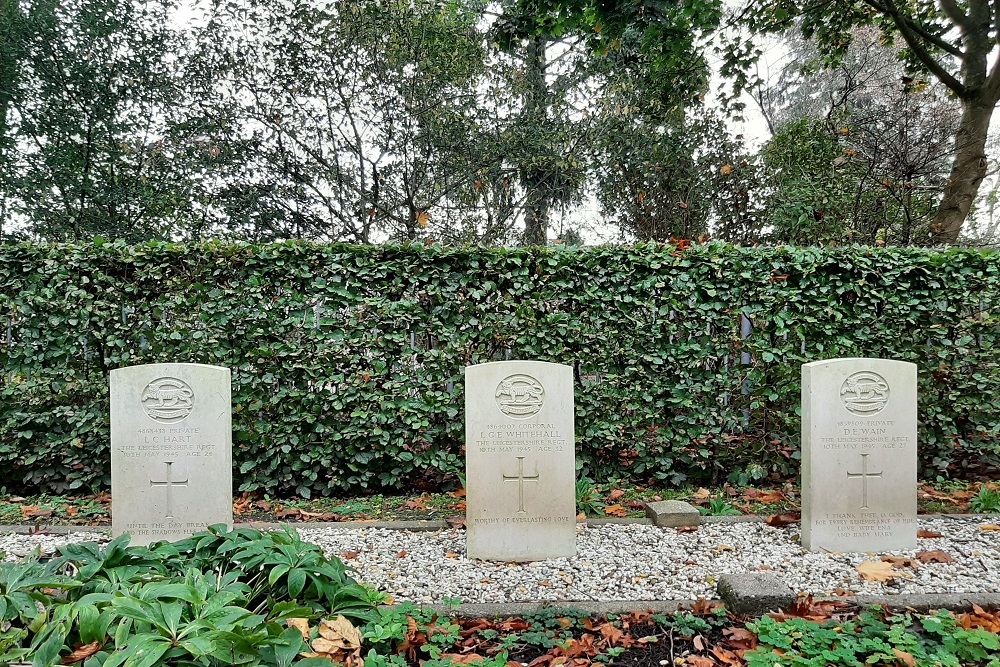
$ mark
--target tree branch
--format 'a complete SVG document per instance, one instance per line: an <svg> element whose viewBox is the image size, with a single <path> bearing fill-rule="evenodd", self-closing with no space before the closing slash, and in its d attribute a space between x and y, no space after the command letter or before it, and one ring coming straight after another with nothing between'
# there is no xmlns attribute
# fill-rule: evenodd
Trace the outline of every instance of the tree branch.
<svg viewBox="0 0 1000 667"><path fill-rule="evenodd" d="M931 32L926 28L911 18L900 13L891 0L887 0L888 4L875 0L865 0L866 4L891 17L896 21L896 17L905 22L909 29L938 48L955 57L961 58L965 55L962 49L941 37Z"/></svg>
<svg viewBox="0 0 1000 667"><path fill-rule="evenodd" d="M964 13L955 0L939 0L941 6L945 14L957 25L966 30L972 29L970 22L970 16Z"/></svg>
<svg viewBox="0 0 1000 667"><path fill-rule="evenodd" d="M967 87L953 75L929 53L920 40L920 36L912 27L908 18L902 15L892 0L888 0L885 5L875 0L865 0L865 2L874 8L887 14L893 21L910 49L920 62L946 86L961 98L965 98L969 95Z"/></svg>

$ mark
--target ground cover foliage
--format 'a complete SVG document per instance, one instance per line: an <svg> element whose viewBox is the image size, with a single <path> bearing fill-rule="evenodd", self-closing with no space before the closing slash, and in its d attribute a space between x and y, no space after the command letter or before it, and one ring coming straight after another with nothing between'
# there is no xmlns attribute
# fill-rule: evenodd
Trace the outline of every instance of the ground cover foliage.
<svg viewBox="0 0 1000 667"><path fill-rule="evenodd" d="M797 473L799 364L830 357L875 356L913 361L920 367L920 468L924 478L969 473L963 466L995 466L1000 425L1000 329L994 309L1000 284L999 256L992 251L852 248L742 248L716 243L593 248L465 249L422 246L167 244L85 244L0 246L0 461L9 493L99 491L109 483L108 370L119 366L168 361L227 365L233 372L234 458L240 491L303 496L356 492L429 490L455 481L463 466L463 366L500 359L537 359L574 365L579 476L597 481L614 478L667 485L744 482Z"/></svg>
<svg viewBox="0 0 1000 667"><path fill-rule="evenodd" d="M893 612L883 608L858 609L843 601L801 598L789 608L761 618L735 616L720 605L702 600L675 614L638 612L600 617L558 607L523 618L462 617L399 604L355 582L341 561L300 540L293 530L271 533L216 527L179 542L132 548L124 536L105 545L67 544L53 560L0 563L0 663L97 667L258 665L264 667L314 667L337 664L347 667L449 667L457 664L490 667L600 667L825 665L1000 666L1000 615L975 606L965 613L938 612L925 615Z"/></svg>
<svg viewBox="0 0 1000 667"><path fill-rule="evenodd" d="M266 522L306 523L355 521L444 520L456 527L464 522L466 510L465 489L457 489L448 492L395 495L370 494L350 497L268 498L255 493L244 493L234 499L233 513L237 523ZM681 488L630 487L613 483L597 484L581 479L577 484L576 499L578 518L637 518L645 516L645 503L666 500L683 500L694 505L705 515L747 515L797 517L800 506L800 491L791 484L767 488L749 487ZM66 496L41 494L34 496L0 495L0 524L31 524L41 527L53 525L111 525L111 494L105 491L94 495ZM972 482L946 480L935 484L925 483L918 487L918 512L950 514L1000 514L1000 482Z"/></svg>
<svg viewBox="0 0 1000 667"><path fill-rule="evenodd" d="M354 582L339 559L326 557L318 547L302 542L293 531L266 533L245 529L228 530L220 526L178 542L133 548L125 535L102 547L92 543L65 545L55 560L0 564L0 664L23 661L38 667L60 664L82 664L88 667L172 665L294 665L329 664L329 660L297 660L299 654L310 652L296 626L306 619L324 615L364 622L376 619L375 607L385 596Z"/></svg>

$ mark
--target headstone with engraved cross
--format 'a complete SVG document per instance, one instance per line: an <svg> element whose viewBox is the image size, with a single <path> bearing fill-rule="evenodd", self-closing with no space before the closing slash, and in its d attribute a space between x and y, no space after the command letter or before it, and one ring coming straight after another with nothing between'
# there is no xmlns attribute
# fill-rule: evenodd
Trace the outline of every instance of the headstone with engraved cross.
<svg viewBox="0 0 1000 667"><path fill-rule="evenodd" d="M576 552L573 371L569 366L537 361L503 361L467 367L465 373L467 524L467 553L470 558L505 561L529 561L571 556Z"/></svg>
<svg viewBox="0 0 1000 667"><path fill-rule="evenodd" d="M802 546L810 551L875 552L910 549L916 546L917 472L917 367L913 363L892 360L851 358L811 362L802 366Z"/></svg>
<svg viewBox="0 0 1000 667"><path fill-rule="evenodd" d="M232 524L232 444L230 371L226 368L198 364L167 363L127 367L111 370L112 535L131 534L133 544L147 544L160 540L182 539L213 524Z"/></svg>

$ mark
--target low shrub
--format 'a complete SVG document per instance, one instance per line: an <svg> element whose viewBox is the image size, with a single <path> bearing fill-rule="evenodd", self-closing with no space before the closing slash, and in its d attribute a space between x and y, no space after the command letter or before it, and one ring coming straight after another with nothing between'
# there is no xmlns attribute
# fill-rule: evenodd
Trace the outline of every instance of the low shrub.
<svg viewBox="0 0 1000 667"><path fill-rule="evenodd" d="M187 540L141 547L129 546L125 535L102 547L91 543L64 546L51 561L0 565L0 664L29 660L34 667L78 663L86 667L148 667L159 664L216 666L231 665L291 667L330 666L330 660L304 657L312 651L298 625L309 620L334 617L366 624L377 619L382 595L353 581L339 559L326 557L318 547L301 541L295 531L271 532L214 527Z"/></svg>
<svg viewBox="0 0 1000 667"><path fill-rule="evenodd" d="M800 365L821 358L871 356L915 362L919 369L919 455L924 479L1000 465L1000 253L976 249L736 247L725 245L502 249L307 244L0 245L0 484L18 495L97 491L109 486L108 374L112 368L154 362L200 362L232 369L235 478L240 490L278 496L432 490L454 480L463 467L463 367L500 359L536 359L574 366L577 453L581 477L662 485L745 483L798 474Z"/></svg>

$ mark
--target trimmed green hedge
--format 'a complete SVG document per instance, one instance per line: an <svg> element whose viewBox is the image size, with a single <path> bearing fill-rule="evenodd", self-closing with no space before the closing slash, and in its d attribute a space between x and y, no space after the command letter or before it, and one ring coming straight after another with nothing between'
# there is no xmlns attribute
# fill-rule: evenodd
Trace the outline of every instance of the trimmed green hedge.
<svg viewBox="0 0 1000 667"><path fill-rule="evenodd" d="M879 356L916 362L920 373L920 451L923 476L935 476L965 464L997 463L1000 428L1000 329L995 308L1000 284L1000 255L976 250L743 248L721 245L575 249L462 249L416 246L359 246L290 243L267 245L0 245L0 361L3 371L0 417L0 485L15 492L94 490L109 484L108 371L114 367L158 361L198 362L228 366L233 370L235 466L240 489L307 495L369 490L431 488L462 470L462 374L466 364L509 358L533 358L575 365L578 449L583 475L676 483L756 479L767 474L797 474L799 364L839 356Z"/></svg>

